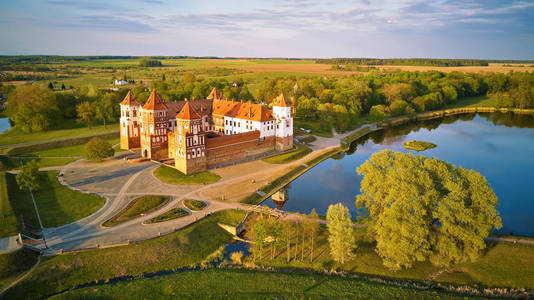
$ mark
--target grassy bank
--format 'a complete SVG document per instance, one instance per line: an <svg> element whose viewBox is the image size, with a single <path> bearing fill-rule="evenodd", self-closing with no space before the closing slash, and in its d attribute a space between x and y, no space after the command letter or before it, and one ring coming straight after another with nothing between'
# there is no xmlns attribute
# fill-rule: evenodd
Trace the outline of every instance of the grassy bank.
<svg viewBox="0 0 534 300"><path fill-rule="evenodd" d="M98 123L90 129L85 125L76 123L76 120L65 120L62 124L60 128L42 132L24 133L15 127L7 131L0 134L0 145L7 145L24 143L29 142L42 141L52 139L73 137L90 134L100 133L108 131L118 131L119 127L118 123L107 124L107 128Z"/></svg>
<svg viewBox="0 0 534 300"><path fill-rule="evenodd" d="M185 210L181 208L173 208L168 211L164 213L145 222L147 224L151 224L156 223L163 222L179 218L189 215L189 213Z"/></svg>
<svg viewBox="0 0 534 300"><path fill-rule="evenodd" d="M497 98L494 96L479 96L477 97L468 97L459 99L454 103L446 106L445 109L455 108L466 107L497 107Z"/></svg>
<svg viewBox="0 0 534 300"><path fill-rule="evenodd" d="M126 222L152 212L162 207L168 203L171 197L165 196L157 196L147 195L135 199L130 202L125 208L108 220L102 224L103 226L110 227Z"/></svg>
<svg viewBox="0 0 534 300"><path fill-rule="evenodd" d="M199 211L206 207L206 203L202 201L187 199L183 201L183 202L186 207L192 210Z"/></svg>
<svg viewBox="0 0 534 300"><path fill-rule="evenodd" d="M42 262L30 277L8 291L6 298L37 298L41 296L58 292L81 284L123 276L136 276L149 272L174 269L186 266L196 265L231 239L231 235L217 225L217 223L236 223L243 219L245 212L233 210L217 212L182 230L162 237L126 246L85 251L44 258Z"/></svg>
<svg viewBox="0 0 534 300"><path fill-rule="evenodd" d="M152 279L144 278L97 287L90 287L69 292L52 298L53 299L74 299L87 298L110 299L123 299L124 295L128 295L133 299L199 299L203 298L240 299L313 299L317 298L324 299L429 299L465 299L462 297L430 290L416 290L408 288L391 286L360 280L350 279L336 276L266 272L224 269L194 271L157 277Z"/></svg>
<svg viewBox="0 0 534 300"><path fill-rule="evenodd" d="M323 137L325 137L329 138L333 136L332 134L332 130L326 130L321 128L320 126L320 122L315 120L308 120L296 118L294 118L294 122L293 127L296 128L303 128L309 130L311 130L311 134Z"/></svg>
<svg viewBox="0 0 534 300"><path fill-rule="evenodd" d="M208 184L213 183L220 180L220 176L216 174L209 172L203 172L187 175L184 174L174 168L166 166L159 166L154 172L155 177L165 183L175 185L197 185Z"/></svg>
<svg viewBox="0 0 534 300"><path fill-rule="evenodd" d="M40 181L40 189L34 193L35 198L44 227L55 227L70 223L83 218L91 214L104 205L105 199L97 195L81 193L70 189L60 184L57 179L58 171L41 172ZM38 228L37 218L35 213L30 195L28 191L19 189L13 174L7 174L8 192L11 204L17 216L22 215L35 227Z"/></svg>
<svg viewBox="0 0 534 300"><path fill-rule="evenodd" d="M282 164L289 163L296 160L301 158L312 152L310 148L306 146L301 144L297 144L295 149L276 155L261 159L264 161L268 163L275 164Z"/></svg>
<svg viewBox="0 0 534 300"><path fill-rule="evenodd" d="M8 254L4 254L0 255L0 290L6 285L10 283L16 279L31 268L36 262L39 254L36 252L24 248Z"/></svg>
<svg viewBox="0 0 534 300"><path fill-rule="evenodd" d="M19 232L18 227L18 222L17 217L13 209L9 200L8 191L8 184L6 174L5 172L0 172L0 238L15 235Z"/></svg>
<svg viewBox="0 0 534 300"><path fill-rule="evenodd" d="M313 261L310 260L311 246L309 242L304 243L304 251L302 251L302 238L296 243L296 236L292 237L290 261L287 263L287 251L285 247L277 248L274 260L270 260L270 248L264 249L263 260L256 259L256 263L265 266L285 267L308 269L327 270L332 268L350 272L354 272L376 276L420 280L427 280L430 276L443 269L426 262L418 262L411 268L393 272L383 266L381 258L375 253L375 244L369 241L364 228L356 229L355 236L358 247L354 252L355 258L344 264L339 264L332 259L328 242L326 228L322 225L319 235L315 240ZM437 281L458 284L480 285L490 287L534 288L534 247L530 246L508 243L487 243L487 248L475 262L464 263L452 267L456 272L452 273L445 272L434 279ZM295 251L297 245L299 252Z"/></svg>

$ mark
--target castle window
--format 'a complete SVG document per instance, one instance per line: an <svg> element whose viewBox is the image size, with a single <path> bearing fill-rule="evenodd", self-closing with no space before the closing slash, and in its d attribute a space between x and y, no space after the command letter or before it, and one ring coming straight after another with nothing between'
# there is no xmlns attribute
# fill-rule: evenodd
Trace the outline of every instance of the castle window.
<svg viewBox="0 0 534 300"><path fill-rule="evenodd" d="M277 129L279 129L279 125L277 123Z"/></svg>
<svg viewBox="0 0 534 300"><path fill-rule="evenodd" d="M197 149L197 155L200 156L200 149Z"/></svg>
<svg viewBox="0 0 534 300"><path fill-rule="evenodd" d="M129 111L126 111L126 117L129 117Z"/></svg>
<svg viewBox="0 0 534 300"><path fill-rule="evenodd" d="M137 121L134 121L134 128L138 128L136 127L138 126Z"/></svg>
<svg viewBox="0 0 534 300"><path fill-rule="evenodd" d="M136 110L133 110L133 117L136 117Z"/></svg>

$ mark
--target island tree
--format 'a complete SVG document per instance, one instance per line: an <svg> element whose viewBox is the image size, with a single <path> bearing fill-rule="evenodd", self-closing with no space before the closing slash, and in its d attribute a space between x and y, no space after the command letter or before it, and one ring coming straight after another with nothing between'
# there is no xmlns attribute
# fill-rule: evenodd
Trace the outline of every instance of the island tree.
<svg viewBox="0 0 534 300"><path fill-rule="evenodd" d="M113 156L115 152L110 143L103 139L98 137L94 137L86 145L85 150L87 159L97 161L101 161L108 157Z"/></svg>
<svg viewBox="0 0 534 300"><path fill-rule="evenodd" d="M461 168L437 159L394 152L389 149L375 154L357 169L357 173L364 176L361 185L361 194L357 196L356 204L358 208L365 208L367 218L369 222L369 234L376 242L376 251L383 260L384 265L393 270L410 267L416 262L429 259L436 266L447 266L468 261L474 261L478 255L486 246L484 240L490 233L493 228L501 228L501 220L496 209L497 197L484 177L475 171Z"/></svg>
<svg viewBox="0 0 534 300"><path fill-rule="evenodd" d="M353 249L356 247L353 228L350 214L347 207L339 203L338 204L330 205L327 212L327 218L328 240L331 254L334 259L342 264L353 257Z"/></svg>

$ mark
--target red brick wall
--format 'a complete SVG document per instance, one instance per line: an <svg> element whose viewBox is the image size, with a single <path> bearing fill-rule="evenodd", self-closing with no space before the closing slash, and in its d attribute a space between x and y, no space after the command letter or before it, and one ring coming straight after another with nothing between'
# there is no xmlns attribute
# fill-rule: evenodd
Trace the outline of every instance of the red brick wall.
<svg viewBox="0 0 534 300"><path fill-rule="evenodd" d="M260 138L260 132L258 131L257 131L206 139L206 154L208 167L212 167L229 162L242 160L247 158L260 157L265 154L274 151L275 141L273 137Z"/></svg>

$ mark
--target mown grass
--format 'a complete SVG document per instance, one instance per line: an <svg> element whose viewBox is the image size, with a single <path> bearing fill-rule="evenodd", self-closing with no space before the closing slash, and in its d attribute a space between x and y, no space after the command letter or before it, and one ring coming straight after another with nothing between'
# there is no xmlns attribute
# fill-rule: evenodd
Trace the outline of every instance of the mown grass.
<svg viewBox="0 0 534 300"><path fill-rule="evenodd" d="M245 211L229 210L214 213L182 230L162 237L133 244L127 246L85 251L44 258L42 262L36 269L31 276L8 291L5 296L9 299L36 298L54 293L83 284L123 276L137 276L145 273L176 269L181 267L196 265L231 239L231 235L217 225L217 223L227 223L232 224L244 219Z"/></svg>
<svg viewBox="0 0 534 300"><path fill-rule="evenodd" d="M192 271L162 276L150 279L146 278L131 280L115 284L96 287L89 287L69 292L54 297L51 299L79 299L84 298L107 299L123 299L125 294L132 299L246 299L445 299L468 299L470 298L431 290L417 290L404 287L391 286L362 280L345 278L338 276L334 276L311 274L299 274L223 269L212 269L210 270Z"/></svg>
<svg viewBox="0 0 534 300"><path fill-rule="evenodd" d="M468 97L459 99L454 103L450 104L445 107L445 109L465 107L497 107L497 98L494 96L478 96L476 97Z"/></svg>
<svg viewBox="0 0 534 300"><path fill-rule="evenodd" d="M35 199L44 227L55 227L67 224L83 218L93 213L105 204L105 199L97 195L81 193L70 189L60 184L57 179L58 171L47 171L40 173L40 189L34 192ZM28 191L19 189L13 174L7 174L8 192L11 204L17 216L23 215L35 228L39 228L37 218L35 213L30 195Z"/></svg>
<svg viewBox="0 0 534 300"><path fill-rule="evenodd" d="M301 144L297 144L295 149L276 155L261 159L264 161L268 163L275 164L286 164L301 158L312 152L312 151L313 150L306 146Z"/></svg>
<svg viewBox="0 0 534 300"><path fill-rule="evenodd" d="M25 133L19 130L16 126L9 130L0 134L0 145L10 145L38 141L42 141L50 139L74 137L77 136L111 131L120 129L118 123L107 124L107 128L104 129L103 125L97 123L90 130L85 124L79 124L74 120L66 120L62 123L60 128L54 129L47 131L41 132Z"/></svg>
<svg viewBox="0 0 534 300"><path fill-rule="evenodd" d="M9 200L7 180L5 172L0 172L0 238L5 237L16 235L18 232L18 224L16 215L13 209Z"/></svg>
<svg viewBox="0 0 534 300"><path fill-rule="evenodd" d="M206 203L202 201L194 200L190 199L187 199L183 201L183 202L186 207L192 210L196 210L197 211L202 210L205 206L206 208Z"/></svg>
<svg viewBox="0 0 534 300"><path fill-rule="evenodd" d="M326 137L328 138L332 137L332 133L331 129L329 130L322 129L320 126L320 122L318 121L311 120L307 120L296 118L294 118L294 127L297 128L303 128L309 130L311 130L311 134L322 137Z"/></svg>
<svg viewBox="0 0 534 300"><path fill-rule="evenodd" d="M164 213L145 222L146 224L150 224L162 222L171 220L183 217L189 215L187 211L182 208L173 208L168 211Z"/></svg>
<svg viewBox="0 0 534 300"><path fill-rule="evenodd" d="M143 215L154 211L162 207L168 203L171 197L165 196L159 196L147 195L135 199L130 202L127 206L118 213L108 220L103 223L103 226L110 227L126 222L139 217Z"/></svg>
<svg viewBox="0 0 534 300"><path fill-rule="evenodd" d="M370 241L364 228L357 228L354 233L357 247L354 252L355 258L344 264L339 264L332 259L327 239L328 235L325 227L321 226L319 235L314 242L314 254L313 261L310 261L310 253L311 245L309 241L304 243L304 258L302 258L302 237L298 243L298 253L295 257L296 249L296 238L294 233L292 240L290 262L287 262L287 252L285 247L277 248L274 260L270 260L270 248L265 249L261 260L256 258L256 264L286 268L317 269L321 270L333 268L346 271L386 277L420 280L425 280L442 269L431 264L427 261L417 263L411 268L393 272L383 266L382 260L375 251L375 244ZM458 269L457 276L441 275L435 280L456 284L474 284L491 287L534 288L534 246L506 243L487 243L486 249L475 262L466 263L453 266L452 269ZM253 260L253 256L247 259Z"/></svg>
<svg viewBox="0 0 534 300"><path fill-rule="evenodd" d="M67 146L62 146L49 149L28 151L18 154L18 156L44 157L81 157L85 156L85 147L87 143L82 144ZM106 141L113 145L119 143L119 138L107 138Z"/></svg>
<svg viewBox="0 0 534 300"><path fill-rule="evenodd" d="M155 177L165 183L175 185L198 185L214 183L222 178L218 175L210 172L203 172L186 175L174 168L166 166L159 166L154 172Z"/></svg>
<svg viewBox="0 0 534 300"><path fill-rule="evenodd" d="M36 262L39 254L36 252L23 248L14 252L0 255L0 289L14 280L23 273L30 269Z"/></svg>

